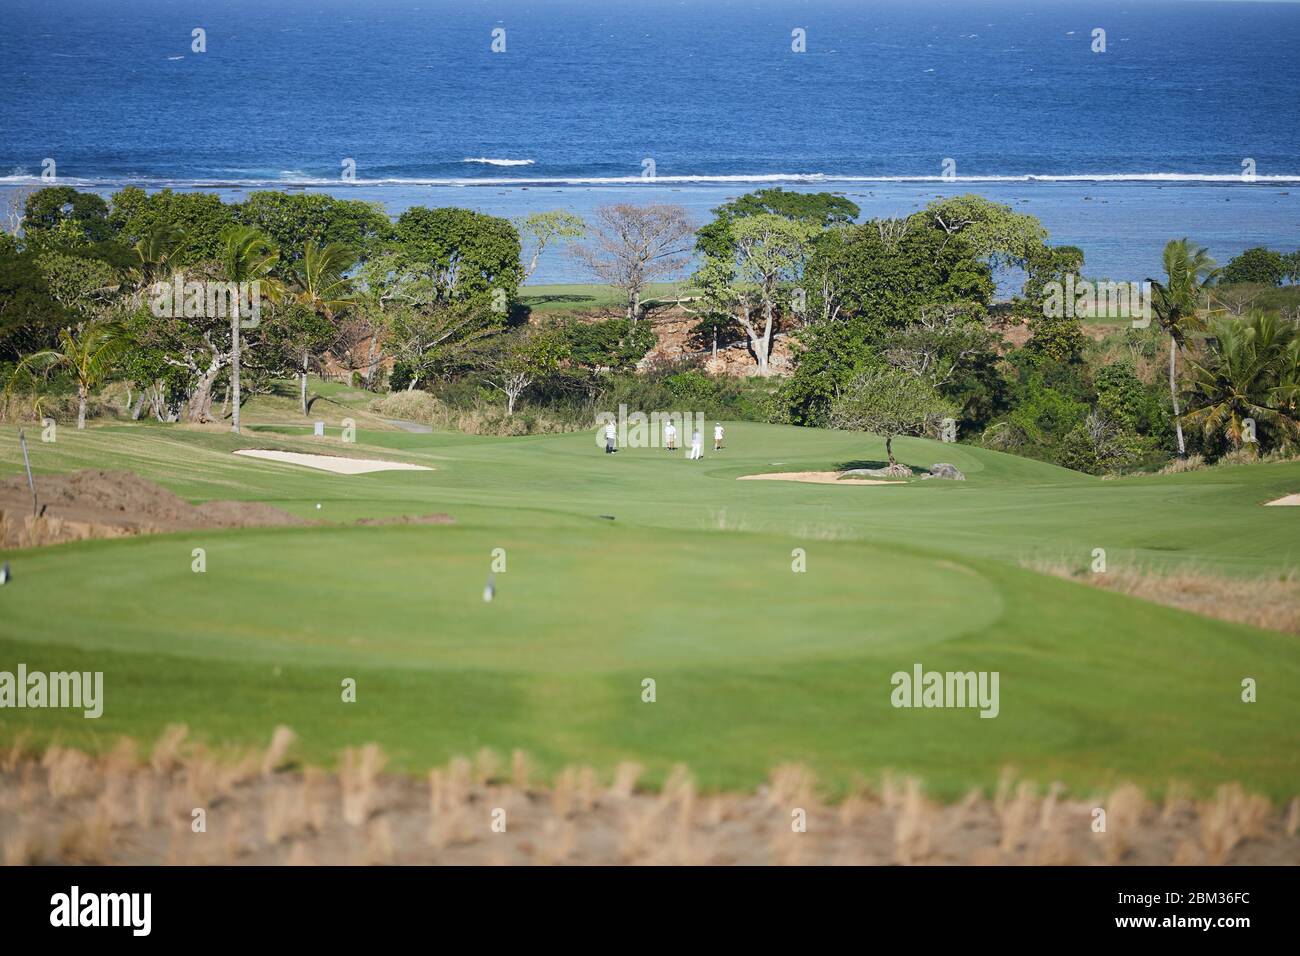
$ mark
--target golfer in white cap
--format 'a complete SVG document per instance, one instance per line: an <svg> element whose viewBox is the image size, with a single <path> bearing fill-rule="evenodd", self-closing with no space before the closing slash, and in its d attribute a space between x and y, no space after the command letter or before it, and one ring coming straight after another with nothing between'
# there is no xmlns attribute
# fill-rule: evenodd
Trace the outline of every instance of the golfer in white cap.
<svg viewBox="0 0 1300 956"><path fill-rule="evenodd" d="M721 451L724 438L724 429L720 422L715 423L714 434L714 452Z"/></svg>
<svg viewBox="0 0 1300 956"><path fill-rule="evenodd" d="M613 421L609 421L605 428L606 454L612 454L617 452L617 428Z"/></svg>
<svg viewBox="0 0 1300 956"><path fill-rule="evenodd" d="M697 460L702 458L702 437L698 427L693 432L690 452L688 456L689 460Z"/></svg>
<svg viewBox="0 0 1300 956"><path fill-rule="evenodd" d="M677 431L674 423L670 420L665 424L664 437L666 450L673 451L676 449L677 435Z"/></svg>

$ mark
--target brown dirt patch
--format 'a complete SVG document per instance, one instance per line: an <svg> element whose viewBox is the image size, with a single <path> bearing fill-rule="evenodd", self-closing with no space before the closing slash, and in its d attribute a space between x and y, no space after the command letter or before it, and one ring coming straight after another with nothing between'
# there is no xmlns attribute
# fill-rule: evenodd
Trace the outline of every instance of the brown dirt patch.
<svg viewBox="0 0 1300 956"><path fill-rule="evenodd" d="M401 525L442 525L453 524L456 520L451 516L444 513L435 513L426 515L406 515L381 518L368 518L358 519L354 524L366 526Z"/></svg>
<svg viewBox="0 0 1300 956"><path fill-rule="evenodd" d="M260 502L212 501L195 506L155 483L129 472L87 470L58 475L43 475L36 478L39 514L33 517L31 497L25 474L0 480L0 547L24 547L46 545L93 538L108 538L196 529L297 525L307 523L284 511Z"/></svg>

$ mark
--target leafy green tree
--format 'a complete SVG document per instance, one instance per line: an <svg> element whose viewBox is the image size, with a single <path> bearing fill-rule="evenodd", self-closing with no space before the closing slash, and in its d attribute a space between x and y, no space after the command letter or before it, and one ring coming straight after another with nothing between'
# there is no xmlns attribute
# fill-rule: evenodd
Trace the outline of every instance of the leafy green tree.
<svg viewBox="0 0 1300 956"><path fill-rule="evenodd" d="M91 390L103 382L113 369L126 344L120 324L107 320L97 319L59 331L57 347L32 354L23 359L15 369L11 382L22 380L37 369L64 368L74 376L77 384L78 406L77 429L85 429L87 402Z"/></svg>
<svg viewBox="0 0 1300 956"><path fill-rule="evenodd" d="M542 255L547 248L558 243L569 243L583 237L586 231L586 223L579 217L561 210L553 210L531 214L515 221L515 226L528 253L528 265L523 270L521 284L527 281L534 273Z"/></svg>
<svg viewBox="0 0 1300 956"><path fill-rule="evenodd" d="M39 267L35 253L14 250L7 252L0 250L0 358L15 358L22 353L43 349L53 344L58 330L74 321L73 317L50 292L46 279Z"/></svg>
<svg viewBox="0 0 1300 956"><path fill-rule="evenodd" d="M22 225L27 242L39 248L55 245L82 245L107 239L114 233L108 218L108 207L102 197L93 193L83 193L69 186L55 186L37 190L28 197Z"/></svg>
<svg viewBox="0 0 1300 956"><path fill-rule="evenodd" d="M885 439L888 462L891 467L897 464L892 449L892 440L898 436L931 434L936 433L943 419L955 417L957 411L919 376L894 367L863 370L853 378L831 404L829 422L832 428L861 431L877 434Z"/></svg>
<svg viewBox="0 0 1300 956"><path fill-rule="evenodd" d="M568 348L562 329L525 327L497 339L484 364L485 370L482 380L485 385L500 392L505 397L507 416L513 416L518 400L526 390L559 370L561 363L569 357Z"/></svg>
<svg viewBox="0 0 1300 956"><path fill-rule="evenodd" d="M570 361L586 369L604 371L625 371L635 366L654 346L657 340L654 331L644 323L632 323L625 319L612 319L600 322L570 322L563 326Z"/></svg>
<svg viewBox="0 0 1300 956"><path fill-rule="evenodd" d="M1008 205L997 203L973 193L933 200L920 214L948 236L961 235L977 257L994 267L1013 266L1028 269L1031 263L1043 256L1048 233L1036 216L1016 212Z"/></svg>
<svg viewBox="0 0 1300 956"><path fill-rule="evenodd" d="M1045 288L1048 283L1055 282L1063 286L1068 275L1081 276L1085 261L1084 251L1074 245L1054 246L1044 245L1032 252L1027 262L1027 278L1023 294L1038 312L1046 295Z"/></svg>
<svg viewBox="0 0 1300 956"><path fill-rule="evenodd" d="M340 199L321 193L287 193L279 191L261 191L253 193L233 210L238 222L259 228L281 252L281 268L286 270L298 263L308 243L320 248L332 245L346 247L353 251L353 260L369 258L381 244L392 237L393 226L380 204Z"/></svg>
<svg viewBox="0 0 1300 956"><path fill-rule="evenodd" d="M383 339L385 352L395 359L395 379L399 365L408 391L414 390L421 382L448 374L456 368L473 364L472 348L486 339L499 333L499 324L484 308L473 303L457 302L429 308L417 307L403 303L394 303L383 312Z"/></svg>
<svg viewBox="0 0 1300 956"><path fill-rule="evenodd" d="M1179 459L1186 457L1186 446L1182 428L1177 379L1177 356L1185 346L1187 336L1199 322L1198 311L1204 287L1212 281L1217 271L1215 264L1203 247L1194 247L1188 238L1169 241L1162 256L1167 280L1162 283L1150 278L1152 293L1152 309L1160 326L1170 338L1168 378Z"/></svg>
<svg viewBox="0 0 1300 956"><path fill-rule="evenodd" d="M119 291L121 284L117 273L112 266L100 259L74 253L53 250L41 253L36 260L50 293L69 313L85 318L91 317L107 309Z"/></svg>
<svg viewBox="0 0 1300 956"><path fill-rule="evenodd" d="M130 247L152 235L157 235L160 228L167 227L180 230L187 239L177 255L172 257L171 265L179 268L220 259L224 245L223 232L235 222L233 207L223 202L216 194L192 192L177 193L166 188L150 195L138 187L127 187L112 195L109 217L110 226L119 240Z"/></svg>
<svg viewBox="0 0 1300 956"><path fill-rule="evenodd" d="M851 316L839 321L815 323L795 334L795 369L782 383L776 399L780 421L812 427L825 427L829 419L831 403L855 374L869 365L880 365L879 350L883 335L879 326L865 317Z"/></svg>
<svg viewBox="0 0 1300 956"><path fill-rule="evenodd" d="M760 215L775 215L824 228L851 223L860 215L860 208L846 197L827 192L810 193L786 191L778 186L749 193L721 205L713 210L715 219L699 229L696 234L696 248L703 256L725 259L732 255L734 242L730 225L739 219Z"/></svg>
<svg viewBox="0 0 1300 956"><path fill-rule="evenodd" d="M520 238L510 221L464 209L411 207L399 217L396 226L397 267L424 290L425 305L441 305L455 301L487 303L493 306L514 301L522 277Z"/></svg>
<svg viewBox="0 0 1300 956"><path fill-rule="evenodd" d="M1232 259L1222 271L1218 279L1222 284L1255 283L1273 286L1280 286L1287 274L1287 261L1281 253L1262 247L1255 247L1246 250Z"/></svg>
<svg viewBox="0 0 1300 956"><path fill-rule="evenodd" d="M962 236L950 236L915 217L908 220L881 220L825 231L816 240L803 279L811 313L821 321L835 321L850 315L866 315L884 325L900 327L916 320L924 306L964 301L986 306L995 291L989 266L979 261Z"/></svg>
<svg viewBox="0 0 1300 956"><path fill-rule="evenodd" d="M694 278L703 293L704 310L708 314L731 314L746 333L761 376L767 376L773 334L776 330L783 289L800 278L819 227L811 223L766 213L734 220L730 225L733 255L726 259L708 258Z"/></svg>

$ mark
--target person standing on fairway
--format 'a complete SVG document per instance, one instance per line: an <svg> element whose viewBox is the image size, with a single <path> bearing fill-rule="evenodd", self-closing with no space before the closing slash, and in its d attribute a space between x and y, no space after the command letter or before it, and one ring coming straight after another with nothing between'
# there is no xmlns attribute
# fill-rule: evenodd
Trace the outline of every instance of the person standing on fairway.
<svg viewBox="0 0 1300 956"><path fill-rule="evenodd" d="M722 450L722 445L724 438L724 429L720 422L715 423L714 436L714 448L715 452Z"/></svg>
<svg viewBox="0 0 1300 956"><path fill-rule="evenodd" d="M702 437L698 427L693 432L690 452L688 456L689 460L697 460L702 458Z"/></svg>
<svg viewBox="0 0 1300 956"><path fill-rule="evenodd" d="M670 419L665 425L664 436L666 450L670 452L675 451L676 447L677 434L676 427Z"/></svg>
<svg viewBox="0 0 1300 956"><path fill-rule="evenodd" d="M605 448L606 454L612 454L617 452L617 429L613 421L606 423L605 432L605 440L606 444Z"/></svg>

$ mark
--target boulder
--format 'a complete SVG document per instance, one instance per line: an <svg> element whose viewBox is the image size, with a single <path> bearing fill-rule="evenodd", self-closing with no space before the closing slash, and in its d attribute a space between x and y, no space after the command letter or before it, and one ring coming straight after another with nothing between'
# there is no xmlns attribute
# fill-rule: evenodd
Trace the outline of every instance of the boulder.
<svg viewBox="0 0 1300 956"><path fill-rule="evenodd" d="M965 477L963 473L950 463L935 463L930 468L930 473L924 477L929 478L939 478L960 481L964 481Z"/></svg>

